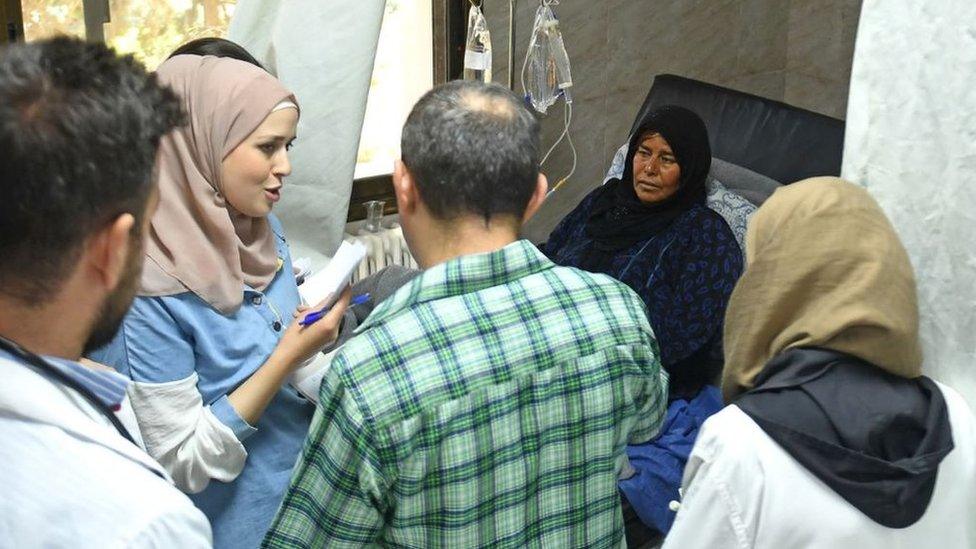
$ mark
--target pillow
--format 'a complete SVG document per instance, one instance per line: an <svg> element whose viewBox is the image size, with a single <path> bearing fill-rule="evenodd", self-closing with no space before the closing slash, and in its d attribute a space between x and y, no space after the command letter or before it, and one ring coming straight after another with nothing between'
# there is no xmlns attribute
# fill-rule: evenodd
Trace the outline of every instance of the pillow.
<svg viewBox="0 0 976 549"><path fill-rule="evenodd" d="M710 175L721 182L730 190L744 197L757 206L761 205L776 189L780 187L780 183L768 177L738 165L713 157L711 166Z"/></svg>
<svg viewBox="0 0 976 549"><path fill-rule="evenodd" d="M706 203L707 207L723 217L732 231L744 257L745 253L745 237L749 219L759 208L741 195L727 189L719 180L712 178L709 182Z"/></svg>
<svg viewBox="0 0 976 549"><path fill-rule="evenodd" d="M615 154L612 160L611 165L603 181L604 185L611 179L618 179L622 177L624 171L624 167L629 146L629 143L624 143Z"/></svg>

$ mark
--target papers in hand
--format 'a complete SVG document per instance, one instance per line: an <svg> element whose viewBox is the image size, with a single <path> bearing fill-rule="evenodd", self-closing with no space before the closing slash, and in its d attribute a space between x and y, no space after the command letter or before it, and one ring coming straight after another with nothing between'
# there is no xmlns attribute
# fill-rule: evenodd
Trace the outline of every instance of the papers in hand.
<svg viewBox="0 0 976 549"><path fill-rule="evenodd" d="M323 270L308 278L298 289L303 302L314 307L332 306L346 286L366 254L366 248L360 243L343 242L330 262ZM314 402L318 402L319 387L336 351L334 350L328 354L318 353L304 365L293 373L291 383L302 395Z"/></svg>
<svg viewBox="0 0 976 549"><path fill-rule="evenodd" d="M326 267L306 280L299 288L299 292L305 304L315 307L330 306L337 300L342 291L349 283L353 274L358 268L366 254L366 249L363 244L344 241Z"/></svg>

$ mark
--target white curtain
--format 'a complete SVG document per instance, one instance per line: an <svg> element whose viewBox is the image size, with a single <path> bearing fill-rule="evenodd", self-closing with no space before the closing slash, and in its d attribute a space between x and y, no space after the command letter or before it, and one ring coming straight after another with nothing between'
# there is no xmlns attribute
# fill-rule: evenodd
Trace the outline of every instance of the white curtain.
<svg viewBox="0 0 976 549"><path fill-rule="evenodd" d="M302 111L296 144L290 155L293 172L286 180L282 200L274 210L284 224L293 255L310 257L315 268L321 267L338 247L342 240L367 97L386 0L239 0L230 26L229 38L245 47L280 78L297 95Z"/></svg>
<svg viewBox="0 0 976 549"><path fill-rule="evenodd" d="M972 0L864 0L859 26L851 80L844 158L843 176L868 188L886 210L910 253L918 279L926 373L962 391L972 408L976 408L976 84L976 3Z"/></svg>

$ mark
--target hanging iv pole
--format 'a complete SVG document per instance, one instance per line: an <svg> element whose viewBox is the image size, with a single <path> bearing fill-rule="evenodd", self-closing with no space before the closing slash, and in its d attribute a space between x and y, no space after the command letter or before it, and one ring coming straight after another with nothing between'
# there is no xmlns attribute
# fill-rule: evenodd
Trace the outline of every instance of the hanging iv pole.
<svg viewBox="0 0 976 549"><path fill-rule="evenodd" d="M509 15L508 68L508 87L513 91L515 91L514 83L515 53L516 19L516 14L517 0L509 0ZM476 0L470 0L472 4L481 7L485 0L474 1Z"/></svg>
<svg viewBox="0 0 976 549"><path fill-rule="evenodd" d="M516 14L516 10L517 0L509 0L509 4L510 8L509 13L509 42L508 46L509 50L508 69L508 87L515 92L514 83L515 53Z"/></svg>

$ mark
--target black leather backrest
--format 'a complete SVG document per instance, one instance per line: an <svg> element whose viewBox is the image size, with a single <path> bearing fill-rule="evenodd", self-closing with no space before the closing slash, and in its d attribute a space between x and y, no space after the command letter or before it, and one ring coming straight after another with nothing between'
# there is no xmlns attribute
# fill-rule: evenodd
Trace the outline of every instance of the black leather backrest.
<svg viewBox="0 0 976 549"><path fill-rule="evenodd" d="M794 182L808 177L840 174L845 126L844 121L757 96L673 75L663 74L656 77L631 131L633 132L645 113L661 105L676 104L693 110L704 120L709 132L713 156L744 167L784 183Z"/></svg>

